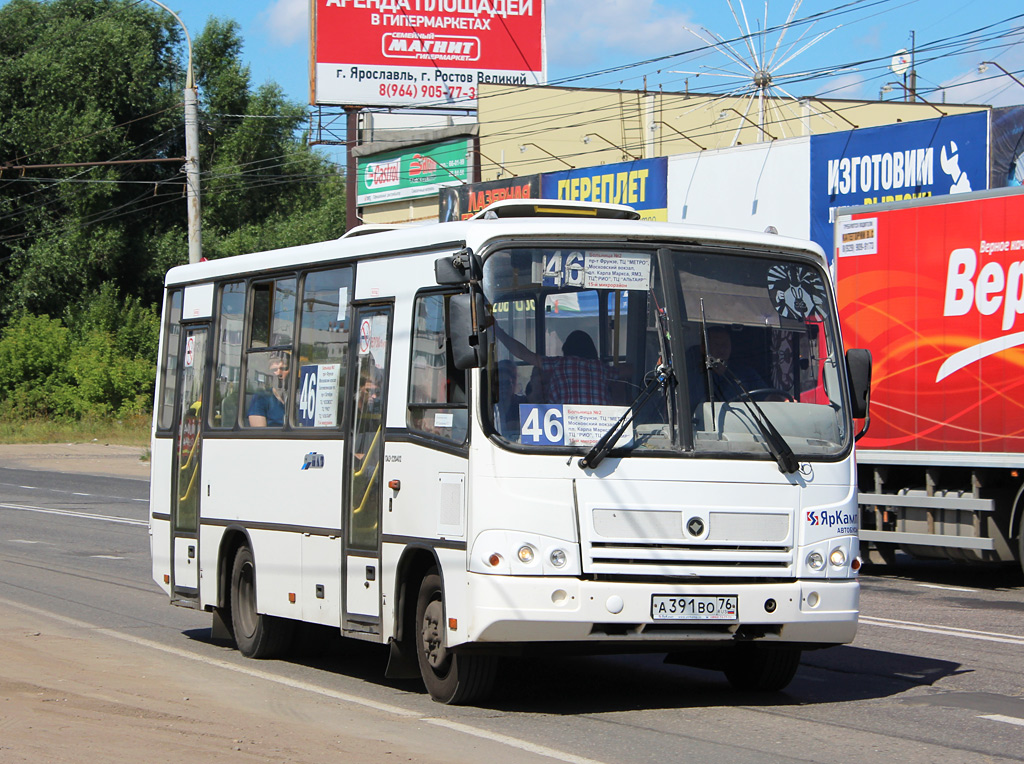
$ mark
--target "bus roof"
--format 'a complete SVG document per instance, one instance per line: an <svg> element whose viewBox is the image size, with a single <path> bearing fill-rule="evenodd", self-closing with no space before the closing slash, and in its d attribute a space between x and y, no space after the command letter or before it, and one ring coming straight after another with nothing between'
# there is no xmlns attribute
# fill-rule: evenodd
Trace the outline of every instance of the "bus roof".
<svg viewBox="0 0 1024 764"><path fill-rule="evenodd" d="M800 253L817 258L824 267L826 260L823 251L814 242L772 234L680 223L669 223L601 217L585 217L576 212L561 218L550 213L561 203L555 200L539 200L545 213L537 216L488 218L479 216L471 220L378 230L373 235L344 237L323 242L248 254L174 267L168 271L165 282L167 286L206 281L228 276L235 276L324 263L436 251L438 255L465 247L480 251L490 240L521 238L561 239L655 242L741 247L746 249Z"/></svg>

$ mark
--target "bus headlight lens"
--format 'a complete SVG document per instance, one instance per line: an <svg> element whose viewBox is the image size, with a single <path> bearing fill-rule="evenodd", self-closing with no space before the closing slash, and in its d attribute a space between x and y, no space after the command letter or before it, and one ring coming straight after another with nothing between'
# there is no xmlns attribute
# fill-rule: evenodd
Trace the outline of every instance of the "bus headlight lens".
<svg viewBox="0 0 1024 764"><path fill-rule="evenodd" d="M553 549L549 556L550 563L555 567L560 568L564 567L567 561L566 553L560 549Z"/></svg>
<svg viewBox="0 0 1024 764"><path fill-rule="evenodd" d="M846 563L846 554L842 548L836 548L831 551L829 558L830 562L833 566L840 567Z"/></svg>
<svg viewBox="0 0 1024 764"><path fill-rule="evenodd" d="M814 570L819 571L823 569L825 561L821 553L814 551L807 556L807 565Z"/></svg>
<svg viewBox="0 0 1024 764"><path fill-rule="evenodd" d="M517 555L520 561L526 564L532 563L535 557L535 552L532 546L524 545L519 548Z"/></svg>

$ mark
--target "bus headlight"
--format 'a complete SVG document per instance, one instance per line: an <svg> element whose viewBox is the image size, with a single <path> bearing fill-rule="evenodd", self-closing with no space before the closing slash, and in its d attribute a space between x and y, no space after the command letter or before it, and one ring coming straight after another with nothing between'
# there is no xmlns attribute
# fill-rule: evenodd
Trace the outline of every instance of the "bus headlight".
<svg viewBox="0 0 1024 764"><path fill-rule="evenodd" d="M823 555L817 551L813 551L808 556L806 561L808 565L812 570L819 571L823 569L825 562Z"/></svg>
<svg viewBox="0 0 1024 764"><path fill-rule="evenodd" d="M480 532L474 539L469 557L470 572L494 575L557 576L577 576L581 574L581 560L579 546L571 540L522 532L517 530L491 529Z"/></svg>
<svg viewBox="0 0 1024 764"><path fill-rule="evenodd" d="M829 559L832 566L839 567L845 565L847 559L845 551L841 548L837 547L830 552Z"/></svg>

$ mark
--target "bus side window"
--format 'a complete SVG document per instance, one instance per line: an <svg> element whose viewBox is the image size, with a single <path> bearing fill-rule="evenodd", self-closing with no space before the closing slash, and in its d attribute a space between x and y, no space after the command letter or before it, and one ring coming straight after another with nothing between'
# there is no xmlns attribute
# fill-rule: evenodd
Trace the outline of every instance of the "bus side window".
<svg viewBox="0 0 1024 764"><path fill-rule="evenodd" d="M210 414L210 426L230 429L236 426L238 420L243 329L245 309L245 282L237 281L223 285L220 295L220 303L216 329L218 339L213 393L214 399Z"/></svg>
<svg viewBox="0 0 1024 764"><path fill-rule="evenodd" d="M447 319L449 294L420 294L416 299L413 312L412 351L408 395L407 427L412 431L458 443L464 443L468 432L467 373L455 368L447 339Z"/></svg>
<svg viewBox="0 0 1024 764"><path fill-rule="evenodd" d="M179 344L181 328L182 293L179 289L167 295L165 309L167 313L165 320L166 332L163 339L162 380L162 387L159 402L158 429L167 430L173 426L175 405L177 397L178 379Z"/></svg>
<svg viewBox="0 0 1024 764"><path fill-rule="evenodd" d="M250 427L282 427L288 419L289 404L295 365L292 361L296 303L296 278L290 277L257 283L252 286L249 321L249 346L246 353L246 363L243 425Z"/></svg>
<svg viewBox="0 0 1024 764"><path fill-rule="evenodd" d="M352 267L346 267L308 273L304 278L300 307L297 369L298 384L293 405L295 424L300 427L335 427L340 425L341 391L345 389L349 335L349 309L352 284Z"/></svg>

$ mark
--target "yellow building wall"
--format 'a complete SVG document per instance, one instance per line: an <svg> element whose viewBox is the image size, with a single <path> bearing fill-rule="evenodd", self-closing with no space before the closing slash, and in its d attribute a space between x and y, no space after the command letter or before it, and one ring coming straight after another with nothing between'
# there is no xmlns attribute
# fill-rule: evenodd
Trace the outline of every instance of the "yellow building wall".
<svg viewBox="0 0 1024 764"><path fill-rule="evenodd" d="M816 99L792 100L766 99L762 107L756 99L717 96L541 87L480 86L479 107L481 181L678 154L818 134L987 110L988 106Z"/></svg>

